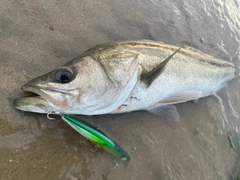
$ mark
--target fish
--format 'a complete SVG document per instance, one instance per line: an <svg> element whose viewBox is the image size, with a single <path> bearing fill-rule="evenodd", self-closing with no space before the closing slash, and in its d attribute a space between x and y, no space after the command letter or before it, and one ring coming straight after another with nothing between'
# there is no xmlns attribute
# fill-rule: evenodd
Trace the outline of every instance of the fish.
<svg viewBox="0 0 240 180"><path fill-rule="evenodd" d="M33 79L20 88L25 95L14 99L13 105L16 109L38 113L75 114L85 115L89 116L93 115L112 114L123 113L141 110L145 110L157 116L163 116L178 121L180 117L174 104L186 102L209 96L217 92L225 83L234 78L235 72L235 66L230 62L218 59L193 48L180 48L175 46L149 40L141 40L139 41L120 41L104 43L93 47L87 50L80 55L64 65L44 75Z"/></svg>
<svg viewBox="0 0 240 180"><path fill-rule="evenodd" d="M64 121L79 133L84 137L90 141L94 144L108 152L113 155L121 159L121 160L128 161L130 160L130 156L115 142L111 139L104 133L97 128L88 123L74 117L64 114L62 114L61 117L63 120Z"/></svg>

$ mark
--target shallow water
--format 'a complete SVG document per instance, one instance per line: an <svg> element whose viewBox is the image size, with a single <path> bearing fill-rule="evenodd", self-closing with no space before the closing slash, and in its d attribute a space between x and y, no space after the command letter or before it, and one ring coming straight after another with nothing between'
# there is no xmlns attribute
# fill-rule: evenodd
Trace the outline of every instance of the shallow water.
<svg viewBox="0 0 240 180"><path fill-rule="evenodd" d="M165 179L172 180L193 179L198 180L231 179L237 155L230 147L227 135L229 131L240 132L240 84L239 80L240 54L240 3L236 0L207 0L177 1L141 0L115 1L107 0L99 1L93 0L73 1L69 2L53 0L47 1L42 0L33 2L25 0L20 1L8 0L1 0L0 5L0 74L1 78L0 105L0 176L0 180L11 179L97 179ZM88 48L103 42L117 40L129 40L131 39L150 39L182 47L190 46L221 59L233 62L237 69L236 74L238 78L233 79L214 96L177 105L181 117L180 122L175 122L154 116L145 112L135 112L127 114L98 116L87 119L93 124L98 127L112 138L131 155L131 162L124 162L95 147L66 124L59 120L51 121L44 115L29 113L22 113L12 108L11 103L12 99L19 94L21 85L34 77L41 75L67 62Z"/></svg>

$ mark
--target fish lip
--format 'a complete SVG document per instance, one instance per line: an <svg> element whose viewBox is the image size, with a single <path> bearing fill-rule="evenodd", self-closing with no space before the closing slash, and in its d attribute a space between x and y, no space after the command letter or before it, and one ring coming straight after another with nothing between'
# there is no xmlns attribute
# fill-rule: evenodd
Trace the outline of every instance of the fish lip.
<svg viewBox="0 0 240 180"><path fill-rule="evenodd" d="M42 96L36 96L32 97L18 97L14 99L13 98L12 105L13 107L19 110L23 111L27 111L41 113L46 113L46 109L50 108L49 107L49 103L44 99L40 97Z"/></svg>
<svg viewBox="0 0 240 180"><path fill-rule="evenodd" d="M24 97L33 97L38 96L42 96L45 94L41 91L42 90L34 86L22 86L22 87L21 89L24 94L23 98Z"/></svg>

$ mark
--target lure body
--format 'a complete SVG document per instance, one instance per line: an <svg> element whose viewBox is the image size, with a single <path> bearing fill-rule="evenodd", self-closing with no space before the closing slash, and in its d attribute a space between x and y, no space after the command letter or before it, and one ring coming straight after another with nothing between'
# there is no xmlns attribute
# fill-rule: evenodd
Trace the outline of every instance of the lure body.
<svg viewBox="0 0 240 180"><path fill-rule="evenodd" d="M99 147L103 149L117 157L123 160L130 160L130 158L128 154L116 143L108 137L108 136L98 129L95 128L89 124L85 123L84 122L65 114L61 116L63 120L73 128L79 133L90 141L95 144Z"/></svg>

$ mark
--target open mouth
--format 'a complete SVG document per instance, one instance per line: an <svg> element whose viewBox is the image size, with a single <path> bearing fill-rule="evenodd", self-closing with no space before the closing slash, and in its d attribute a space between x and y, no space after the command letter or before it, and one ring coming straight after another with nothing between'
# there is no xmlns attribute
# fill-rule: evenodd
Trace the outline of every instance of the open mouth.
<svg viewBox="0 0 240 180"><path fill-rule="evenodd" d="M24 93L22 97L40 97L40 95L36 93L28 91L29 92L24 92Z"/></svg>
<svg viewBox="0 0 240 180"><path fill-rule="evenodd" d="M14 108L24 111L28 111L42 113L46 113L49 107L49 102L43 97L47 96L40 90L34 87L29 86L27 87L22 86L22 91L24 94L20 97L16 98L13 100L13 104Z"/></svg>
<svg viewBox="0 0 240 180"><path fill-rule="evenodd" d="M44 96L44 94L40 89L33 86L23 86L21 89L24 94L23 93L23 97L35 97Z"/></svg>
<svg viewBox="0 0 240 180"><path fill-rule="evenodd" d="M28 111L40 113L47 113L51 111L60 111L64 109L65 110L72 106L72 102L74 101L77 96L77 92L62 89L54 88L43 88L31 85L23 85L21 89L23 93L24 94L20 97L16 98L13 100L13 104L14 108L24 111Z"/></svg>

